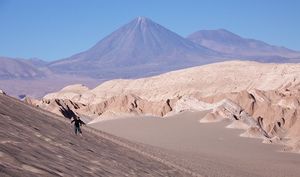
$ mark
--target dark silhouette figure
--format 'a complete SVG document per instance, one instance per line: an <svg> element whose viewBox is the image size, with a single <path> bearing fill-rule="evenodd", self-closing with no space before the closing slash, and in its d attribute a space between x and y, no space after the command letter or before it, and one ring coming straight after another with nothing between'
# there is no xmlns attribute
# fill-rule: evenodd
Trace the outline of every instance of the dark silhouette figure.
<svg viewBox="0 0 300 177"><path fill-rule="evenodd" d="M74 128L76 136L78 133L78 131L81 135L82 133L80 126L85 125L85 124L81 119L80 121L80 117L74 116L72 121L70 122L73 123L74 121Z"/></svg>

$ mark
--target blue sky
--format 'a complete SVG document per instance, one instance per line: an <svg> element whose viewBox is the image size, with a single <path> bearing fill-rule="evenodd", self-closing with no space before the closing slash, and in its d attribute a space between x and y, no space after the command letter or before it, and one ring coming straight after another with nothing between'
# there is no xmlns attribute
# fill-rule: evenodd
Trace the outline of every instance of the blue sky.
<svg viewBox="0 0 300 177"><path fill-rule="evenodd" d="M175 32L185 37L193 32L202 29L213 29L224 28L245 37L259 39L271 44L283 46L300 51L300 1L294 0L146 0L53 0L0 0L0 56L4 56L26 58L37 57L46 60L52 60L64 58L89 48L104 37L131 20L138 16L145 16Z"/></svg>

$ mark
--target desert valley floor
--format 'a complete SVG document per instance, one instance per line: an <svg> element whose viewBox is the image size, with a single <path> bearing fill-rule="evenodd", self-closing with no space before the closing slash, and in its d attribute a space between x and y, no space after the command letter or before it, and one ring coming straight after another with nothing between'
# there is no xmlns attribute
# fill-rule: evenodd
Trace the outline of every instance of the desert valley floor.
<svg viewBox="0 0 300 177"><path fill-rule="evenodd" d="M89 125L93 127L128 139L134 141L151 145L157 147L165 149L169 158L183 166L190 168L199 174L206 176L226 176L230 177L237 176L243 177L247 176L252 177L256 176L261 177L281 177L285 176L292 177L297 177L300 173L300 158L299 154L280 152L283 147L269 144L263 144L261 139L245 138L239 137L242 131L234 129L224 128L230 123L226 121L217 123L199 123L199 120L208 112L197 112L191 113L187 112L168 118L146 117L125 118L107 121L102 121L95 123Z"/></svg>

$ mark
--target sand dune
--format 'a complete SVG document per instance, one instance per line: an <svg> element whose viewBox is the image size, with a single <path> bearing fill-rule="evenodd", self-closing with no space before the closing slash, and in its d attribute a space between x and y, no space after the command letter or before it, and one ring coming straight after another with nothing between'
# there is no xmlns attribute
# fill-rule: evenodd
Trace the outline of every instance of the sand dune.
<svg viewBox="0 0 300 177"><path fill-rule="evenodd" d="M17 100L0 94L0 116L1 120L0 129L0 177L6 177L11 176L15 177L34 176L165 176L192 176L192 172L157 156L144 152L147 148L145 145L141 150L138 144L121 139L103 132L97 131L87 127L83 127L83 137L74 135L72 126L68 120L50 113L25 104Z"/></svg>

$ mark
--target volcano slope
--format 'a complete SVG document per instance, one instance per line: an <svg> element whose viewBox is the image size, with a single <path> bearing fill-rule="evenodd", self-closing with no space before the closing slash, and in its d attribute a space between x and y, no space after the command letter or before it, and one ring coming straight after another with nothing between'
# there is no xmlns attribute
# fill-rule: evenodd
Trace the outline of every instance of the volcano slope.
<svg viewBox="0 0 300 177"><path fill-rule="evenodd" d="M38 109L5 95L0 94L0 116L1 120L0 129L0 176L4 177L7 176L71 176L192 176L183 170L173 166L165 161L159 159L130 147L129 143L120 143L120 140L114 140L107 134L87 128L83 128L83 137L74 135L73 130L68 120L56 116L51 113Z"/></svg>

